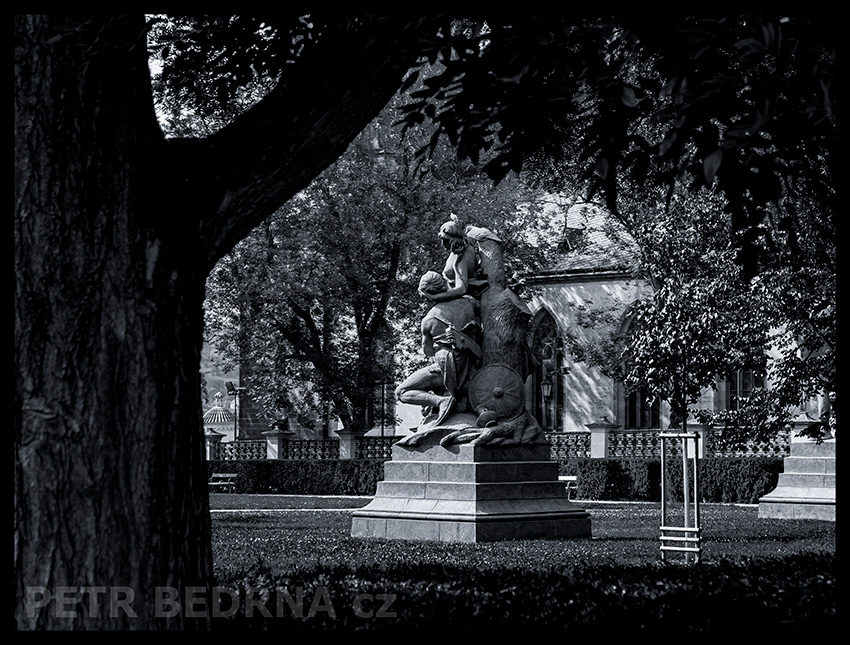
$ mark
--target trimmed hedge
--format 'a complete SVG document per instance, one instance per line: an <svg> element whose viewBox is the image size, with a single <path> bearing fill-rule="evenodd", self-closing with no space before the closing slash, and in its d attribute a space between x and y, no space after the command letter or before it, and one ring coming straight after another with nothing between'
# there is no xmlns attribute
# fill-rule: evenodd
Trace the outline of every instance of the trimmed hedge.
<svg viewBox="0 0 850 645"><path fill-rule="evenodd" d="M301 569L290 575L278 574L263 567L220 581L220 587L232 590L233 598L225 598L228 611L213 619L212 630L230 633L261 631L310 637L321 631L365 636L414 634L444 640L448 634L468 641L505 640L505 635L522 634L523 639L581 637L593 642L615 638L634 643L634 636L689 639L695 637L727 638L731 642L831 641L839 628L835 588L836 564L835 554L805 554L707 562L696 566L674 566L655 563L625 566L614 563L579 564L566 571L529 571L509 565L502 570L445 565L417 566L399 562L388 566L328 565ZM283 594L295 599L296 613Z"/></svg>
<svg viewBox="0 0 850 645"><path fill-rule="evenodd" d="M757 503L760 498L773 490L777 486L779 474L783 472L783 458L754 458L728 459L714 458L705 460L699 472L699 484L702 495L709 501L743 503Z"/></svg>
<svg viewBox="0 0 850 645"><path fill-rule="evenodd" d="M219 460L208 462L208 475L215 473L233 472L237 474L235 489L236 493L269 494L339 495L374 495L378 481L383 478L383 459L335 459L331 460Z"/></svg>
<svg viewBox="0 0 850 645"><path fill-rule="evenodd" d="M374 495L378 481L383 479L383 460L377 459L329 460L249 460L213 461L208 463L208 473L237 472L236 493L250 493L322 495ZM559 460L559 473L577 475L577 497L581 499L600 500L661 501L661 460L645 459L576 459ZM783 468L783 458L707 458L699 461L699 484L701 501L752 504L775 488ZM667 487L673 499L682 499L682 468L679 460L672 460L669 467Z"/></svg>
<svg viewBox="0 0 850 645"><path fill-rule="evenodd" d="M602 500L661 501L661 464L659 459L594 459L584 458L559 461L559 473L577 475L577 487L576 496L581 499ZM701 501L708 502L741 503L757 503L760 498L773 490L777 486L779 474L783 471L783 458L706 458L698 461L698 476ZM683 494L683 470L679 460L668 462L668 478L666 486L673 499L681 499Z"/></svg>

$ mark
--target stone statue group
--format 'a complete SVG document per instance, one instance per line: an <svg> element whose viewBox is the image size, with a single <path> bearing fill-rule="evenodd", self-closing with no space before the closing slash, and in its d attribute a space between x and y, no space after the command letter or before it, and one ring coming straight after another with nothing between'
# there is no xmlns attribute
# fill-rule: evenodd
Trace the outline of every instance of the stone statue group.
<svg viewBox="0 0 850 645"><path fill-rule="evenodd" d="M427 271L419 281L419 294L432 304L420 323L422 350L431 362L408 376L396 389L396 398L403 403L422 406L425 417L418 431L399 441L398 445L415 446L438 440L443 446L458 443L516 444L543 441L543 431L524 407L524 383L532 358L525 343L525 333L530 314L524 303L504 285L504 271L501 258L501 240L489 230L471 226L464 229L456 216L440 227L439 237L448 254L442 273ZM485 245L496 252L482 252ZM483 258L490 266L482 266Z"/></svg>

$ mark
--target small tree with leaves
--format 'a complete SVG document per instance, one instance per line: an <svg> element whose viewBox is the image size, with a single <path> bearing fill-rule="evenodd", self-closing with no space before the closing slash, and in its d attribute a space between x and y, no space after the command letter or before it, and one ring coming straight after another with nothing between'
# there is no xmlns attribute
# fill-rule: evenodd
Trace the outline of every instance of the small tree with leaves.
<svg viewBox="0 0 850 645"><path fill-rule="evenodd" d="M651 286L650 297L640 298L628 308L624 334L616 323L623 314L621 302L616 310L613 303L594 303L576 311L579 325L598 326L602 320L607 333L598 334L589 342L582 342L577 335L570 336L570 348L578 358L601 368L608 376L622 381L632 391L646 390L651 399L667 400L678 423L686 423L689 407L697 403L704 389L715 386L716 377L742 368L765 370L768 333L773 318L751 283L742 278L730 256L735 252L729 236L728 221L722 210L723 200L705 191L697 199L681 193L653 208L641 208L636 201L626 221L628 235L612 236L636 252L634 275Z"/></svg>

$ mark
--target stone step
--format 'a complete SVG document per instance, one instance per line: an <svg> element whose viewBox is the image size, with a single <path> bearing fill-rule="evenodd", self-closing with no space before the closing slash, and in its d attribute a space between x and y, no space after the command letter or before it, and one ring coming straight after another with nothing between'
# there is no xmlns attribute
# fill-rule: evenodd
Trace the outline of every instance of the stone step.
<svg viewBox="0 0 850 645"><path fill-rule="evenodd" d="M795 473L779 473L778 486L785 487L816 488L835 488L835 474L815 474L809 473L805 474Z"/></svg>
<svg viewBox="0 0 850 645"><path fill-rule="evenodd" d="M376 498L370 503L366 512L372 516L382 515L398 517L415 517L423 515L442 520L473 520L481 521L499 517L503 519L510 517L515 518L522 516L539 518L543 517L558 516L565 514L584 513L576 504L565 499L507 500L478 500L432 499L418 499L383 497ZM355 514L359 516L363 512L359 508Z"/></svg>
<svg viewBox="0 0 850 645"><path fill-rule="evenodd" d="M758 514L759 519L799 519L812 520L835 521L835 503L808 502L797 500L786 501L761 499L759 503Z"/></svg>
<svg viewBox="0 0 850 645"><path fill-rule="evenodd" d="M796 439L791 442L790 455L783 460L783 472L779 475L777 487L759 500L758 518L775 519L810 519L835 521L835 439L818 443L813 441Z"/></svg>
<svg viewBox="0 0 850 645"><path fill-rule="evenodd" d="M352 516L352 537L436 541L454 543L460 542L471 543L526 539L591 538L591 521L587 513L582 512L556 517L530 517L523 515L512 518L493 517L486 520L456 520L438 519L427 517L373 516Z"/></svg>
<svg viewBox="0 0 850 645"><path fill-rule="evenodd" d="M375 498L388 497L419 499L482 500L493 500L524 499L528 500L545 499L568 499L563 481L523 481L478 483L470 482L389 481L385 480L377 483Z"/></svg>
<svg viewBox="0 0 850 645"><path fill-rule="evenodd" d="M815 487L785 486L780 485L758 501L776 501L789 502L796 501L814 503L834 503L836 498L835 488Z"/></svg>
<svg viewBox="0 0 850 645"><path fill-rule="evenodd" d="M818 457L835 458L836 453L835 444L835 439L825 441L819 444L815 441L797 440L792 440L790 447L790 455L804 457Z"/></svg>
<svg viewBox="0 0 850 645"><path fill-rule="evenodd" d="M835 457L829 458L801 456L789 456L784 459L783 464L784 473L807 474L835 474Z"/></svg>
<svg viewBox="0 0 850 645"><path fill-rule="evenodd" d="M558 463L551 461L531 461L471 462L453 461L449 462L416 460L410 461L398 461L392 460L384 463L384 481L392 481L405 482L409 481L428 482L468 482L475 483L529 481L556 481L558 477Z"/></svg>
<svg viewBox="0 0 850 645"><path fill-rule="evenodd" d="M785 486L781 485L759 500L758 517L768 519L811 519L835 521L835 487L813 487Z"/></svg>
<svg viewBox="0 0 850 645"><path fill-rule="evenodd" d="M384 497L376 497L364 508L353 510L351 536L356 537L374 537L390 539L429 540L448 542L476 542L512 539L560 538L591 538L591 519L586 511L565 498L533 499L462 500L454 499L419 499Z"/></svg>

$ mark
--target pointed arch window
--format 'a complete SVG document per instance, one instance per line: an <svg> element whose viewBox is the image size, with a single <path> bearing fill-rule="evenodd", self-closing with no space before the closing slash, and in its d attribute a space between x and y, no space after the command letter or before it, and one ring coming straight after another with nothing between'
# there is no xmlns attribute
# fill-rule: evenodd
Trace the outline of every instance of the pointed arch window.
<svg viewBox="0 0 850 645"><path fill-rule="evenodd" d="M531 350L537 362L532 378L530 408L538 422L545 431L556 431L560 430L563 413L563 389L561 381L562 353L563 343L556 320L550 312L544 311L537 319L532 329Z"/></svg>
<svg viewBox="0 0 850 645"><path fill-rule="evenodd" d="M645 387L641 387L633 392L627 392L625 403L625 428L635 429L660 428L660 405L657 398L652 403L648 403L648 393Z"/></svg>

